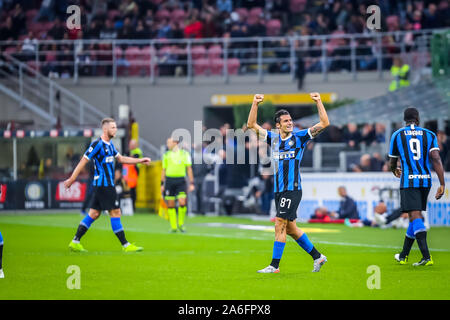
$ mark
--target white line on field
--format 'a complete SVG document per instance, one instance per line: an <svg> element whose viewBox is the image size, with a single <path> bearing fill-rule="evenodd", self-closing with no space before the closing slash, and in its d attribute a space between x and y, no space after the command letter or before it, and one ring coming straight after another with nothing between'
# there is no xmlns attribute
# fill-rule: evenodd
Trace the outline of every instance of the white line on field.
<svg viewBox="0 0 450 320"><path fill-rule="evenodd" d="M188 232L181 235L183 236L187 236L210 237L215 238L238 239L257 240L264 241L273 240L274 238L273 234L267 233L263 233L264 236L247 236L241 229L240 233L227 235L223 234L213 233L214 234L206 233L202 233ZM364 247L382 249L402 249L402 247L398 246L383 245L346 242L340 242L321 240L311 237L312 242L316 243L332 245L356 247ZM9 222L7 221L2 223L28 225L35 225L53 227L61 227L68 228L67 224L52 223L31 221ZM124 231L137 232L159 234L165 234L169 235L169 232L153 231L147 229L139 228L126 227ZM450 249L429 248L430 251L443 252L450 252ZM106 226L96 225L94 229L101 230L111 230L111 228ZM413 248L413 250L420 250L417 248Z"/></svg>

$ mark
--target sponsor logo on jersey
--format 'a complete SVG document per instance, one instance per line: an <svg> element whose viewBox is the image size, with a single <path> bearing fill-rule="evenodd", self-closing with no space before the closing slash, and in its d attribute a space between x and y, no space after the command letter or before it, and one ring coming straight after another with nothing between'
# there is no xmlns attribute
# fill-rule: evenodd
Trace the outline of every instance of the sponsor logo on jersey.
<svg viewBox="0 0 450 320"><path fill-rule="evenodd" d="M426 175L422 175L416 174L414 175L409 175L408 178L411 179L429 179L432 177L428 174Z"/></svg>
<svg viewBox="0 0 450 320"><path fill-rule="evenodd" d="M276 159L282 160L287 159L295 158L295 151L293 150L294 151L278 152L274 152L273 154L273 158Z"/></svg>
<svg viewBox="0 0 450 320"><path fill-rule="evenodd" d="M115 162L114 161L114 157L112 156L107 157L105 159L105 163Z"/></svg>

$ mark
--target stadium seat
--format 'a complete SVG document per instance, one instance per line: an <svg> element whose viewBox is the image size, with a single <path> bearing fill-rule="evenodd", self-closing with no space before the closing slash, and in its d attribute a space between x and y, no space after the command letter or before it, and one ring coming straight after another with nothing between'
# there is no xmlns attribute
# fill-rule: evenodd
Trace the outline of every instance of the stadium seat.
<svg viewBox="0 0 450 320"><path fill-rule="evenodd" d="M280 35L281 27L281 21L278 19L272 19L268 21L266 25L266 30L267 36L276 36Z"/></svg>
<svg viewBox="0 0 450 320"><path fill-rule="evenodd" d="M107 15L108 19L109 20L114 21L114 18L121 15L121 12L118 10L109 10Z"/></svg>
<svg viewBox="0 0 450 320"><path fill-rule="evenodd" d="M399 17L395 15L391 15L386 18L386 22L388 30L389 31L394 31L399 30L400 24Z"/></svg>
<svg viewBox="0 0 450 320"><path fill-rule="evenodd" d="M27 23L28 22L29 22L34 19L37 15L39 11L40 10L34 9L30 9L32 10L27 10L25 13Z"/></svg>
<svg viewBox="0 0 450 320"><path fill-rule="evenodd" d="M253 7L249 12L249 16L261 16L261 15L263 12L263 8L259 7Z"/></svg>
<svg viewBox="0 0 450 320"><path fill-rule="evenodd" d="M205 46L201 45L196 45L191 48L191 53L193 61L194 60L200 59L204 59L206 58L206 54L207 52Z"/></svg>
<svg viewBox="0 0 450 320"><path fill-rule="evenodd" d="M290 3L289 8L291 13L300 13L304 11L306 7L307 1L308 0L290 0Z"/></svg>
<svg viewBox="0 0 450 320"><path fill-rule="evenodd" d="M174 22L182 22L186 16L186 14L184 10L180 9L175 9L171 14L171 21Z"/></svg>
<svg viewBox="0 0 450 320"><path fill-rule="evenodd" d="M241 19L242 17L244 21L248 18L249 12L246 8L237 8L233 11L237 13L238 13L238 14Z"/></svg>
<svg viewBox="0 0 450 320"><path fill-rule="evenodd" d="M193 67L194 75L204 75L208 74L210 64L208 59L200 58L193 61Z"/></svg>
<svg viewBox="0 0 450 320"><path fill-rule="evenodd" d="M5 52L5 53L10 55L15 53L17 52L17 48L14 46L10 46L6 48L4 52Z"/></svg>
<svg viewBox="0 0 450 320"><path fill-rule="evenodd" d="M140 72L140 55L141 53L139 48L135 46L130 46L132 47L128 47L125 51L125 58L128 62L130 64L129 69L129 75L137 76Z"/></svg>
<svg viewBox="0 0 450 320"><path fill-rule="evenodd" d="M227 66L228 74L231 75L237 75L239 71L240 64L240 60L236 58L231 58L227 60Z"/></svg>
<svg viewBox="0 0 450 320"><path fill-rule="evenodd" d="M48 51L45 56L46 56L45 60L47 61L45 62L53 62L57 60L56 52L54 51Z"/></svg>
<svg viewBox="0 0 450 320"><path fill-rule="evenodd" d="M211 61L211 59L221 58L222 54L222 48L220 45L216 44L210 46L207 51L208 55L208 57Z"/></svg>
<svg viewBox="0 0 450 320"><path fill-rule="evenodd" d="M171 17L171 15L169 11L165 9L160 9L156 12L155 17L157 21L161 21L165 19L170 19Z"/></svg>
<svg viewBox="0 0 450 320"><path fill-rule="evenodd" d="M211 75L222 75L223 73L224 62L223 59L220 58L210 59L210 71Z"/></svg>
<svg viewBox="0 0 450 320"><path fill-rule="evenodd" d="M116 46L114 49L114 56L117 62L118 59L125 59L124 55L124 51L120 46ZM123 64L119 64L118 66L117 64L117 69L116 71L118 76L122 76L125 75L128 68L124 65Z"/></svg>
<svg viewBox="0 0 450 320"><path fill-rule="evenodd" d="M40 33L41 31L45 31L45 23L43 22L30 22L30 23L27 27L28 31L30 31L36 34Z"/></svg>
<svg viewBox="0 0 450 320"><path fill-rule="evenodd" d="M255 24L258 19L259 18L260 18L263 13L263 9L260 7L255 7L250 10L250 11L246 21L247 23L247 24L251 25Z"/></svg>

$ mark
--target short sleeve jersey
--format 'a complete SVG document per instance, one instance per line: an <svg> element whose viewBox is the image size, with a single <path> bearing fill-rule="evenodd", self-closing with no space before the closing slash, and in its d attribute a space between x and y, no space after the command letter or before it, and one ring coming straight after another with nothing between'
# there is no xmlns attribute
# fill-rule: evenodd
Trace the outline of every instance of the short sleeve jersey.
<svg viewBox="0 0 450 320"><path fill-rule="evenodd" d="M189 153L182 149L178 149L175 151L169 150L163 155L162 164L163 169L165 169L165 173L166 177L172 178L185 177L186 175L186 167L192 165L191 157Z"/></svg>
<svg viewBox="0 0 450 320"><path fill-rule="evenodd" d="M108 142L104 141L100 138L92 143L86 151L84 155L85 158L94 162L94 170L93 185L106 187L107 186L114 186L114 173L115 159L119 154L112 142L113 141Z"/></svg>
<svg viewBox="0 0 450 320"><path fill-rule="evenodd" d="M434 150L439 150L436 135L430 130L413 125L409 125L394 132L391 138L390 145L389 157L395 158L399 158L401 162L402 174L400 184L400 188L419 188L423 187L427 188L431 187L432 180L430 168L430 152Z"/></svg>
<svg viewBox="0 0 450 320"><path fill-rule="evenodd" d="M301 184L300 165L304 151L308 142L313 138L309 129L304 129L293 133L284 139L283 140L279 134L272 131L267 131L266 141L271 147L272 158L274 162L274 192L301 190Z"/></svg>

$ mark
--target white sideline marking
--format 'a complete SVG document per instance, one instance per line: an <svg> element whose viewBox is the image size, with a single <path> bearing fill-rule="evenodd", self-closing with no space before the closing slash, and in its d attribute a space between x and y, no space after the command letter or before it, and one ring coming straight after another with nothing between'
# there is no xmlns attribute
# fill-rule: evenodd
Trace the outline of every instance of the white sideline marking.
<svg viewBox="0 0 450 320"><path fill-rule="evenodd" d="M238 239L259 240L266 241L270 240L273 241L273 234L265 233L258 237L245 235L242 231L237 234L228 235L213 233L215 234L203 233L194 233L189 231L181 236L189 236L210 237L215 238ZM317 239L311 237L311 242L316 243L342 246L359 247L364 247L382 249L403 249L399 246L382 245L357 243L337 242ZM31 225L53 227L76 228L76 226L69 226L66 224L56 223L21 221L16 222L2 221L2 223L10 224ZM155 231L150 231L147 229L126 227L125 231L159 234L169 235L169 232ZM95 225L95 229L100 230L110 230L112 229L108 226ZM450 249L429 248L430 251L443 252L450 252ZM412 250L420 250L414 247Z"/></svg>

